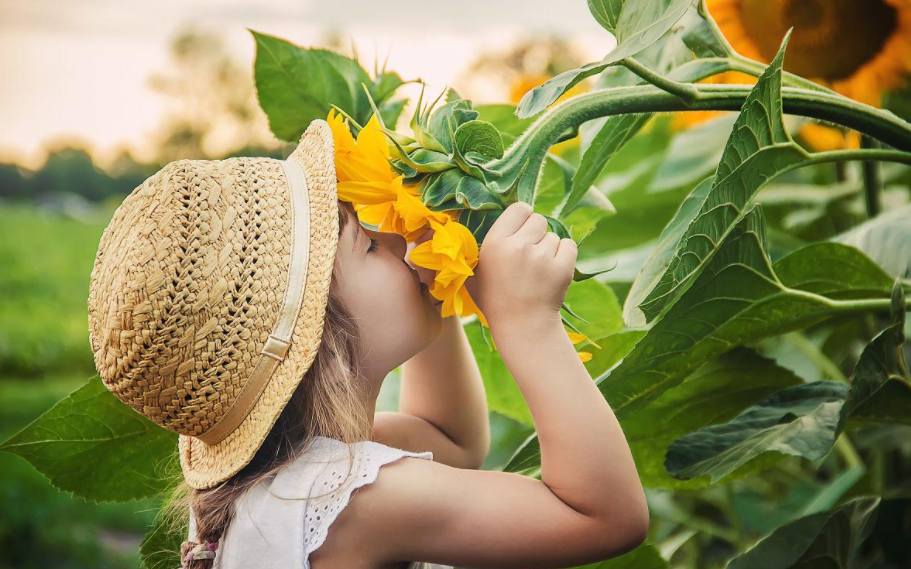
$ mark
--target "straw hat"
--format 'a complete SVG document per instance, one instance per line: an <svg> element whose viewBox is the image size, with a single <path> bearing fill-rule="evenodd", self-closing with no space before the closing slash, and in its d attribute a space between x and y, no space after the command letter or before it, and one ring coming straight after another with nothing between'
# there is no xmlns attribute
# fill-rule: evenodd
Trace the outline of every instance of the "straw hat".
<svg viewBox="0 0 911 569"><path fill-rule="evenodd" d="M171 162L134 189L119 206L102 235L91 276L88 304L89 333L96 368L105 386L129 406L166 429L178 433L180 465L190 487L208 489L228 479L249 463L312 363L320 343L339 228L333 137L327 121L313 120L288 159L237 157L220 160L182 160Z"/></svg>

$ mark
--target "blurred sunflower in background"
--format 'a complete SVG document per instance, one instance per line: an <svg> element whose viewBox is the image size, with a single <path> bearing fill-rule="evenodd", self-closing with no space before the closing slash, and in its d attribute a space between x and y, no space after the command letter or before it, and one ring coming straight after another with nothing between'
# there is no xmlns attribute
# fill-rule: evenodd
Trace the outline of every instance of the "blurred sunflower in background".
<svg viewBox="0 0 911 569"><path fill-rule="evenodd" d="M794 27L784 64L784 69L818 83L857 101L878 107L882 106L883 94L904 87L911 72L911 0L706 0L706 6L724 35L738 53L748 58L766 63L773 59L787 30ZM801 129L800 135L815 151L859 145L859 137L854 133L844 134L840 131L817 124L808 124ZM755 83L755 79L746 75L729 73L714 77L708 82L723 83ZM684 127L711 116L706 113L680 113L694 116L682 118L677 124Z"/></svg>
<svg viewBox="0 0 911 569"><path fill-rule="evenodd" d="M480 53L458 78L457 82L468 98L476 98L481 100L504 101L517 105L526 92L542 84L551 78L565 71L579 67L586 62L586 58L571 41L558 35L536 36L525 38L506 50L498 49ZM573 87L553 104L590 90L588 81L583 81ZM559 154L579 145L578 136L552 146L550 151Z"/></svg>

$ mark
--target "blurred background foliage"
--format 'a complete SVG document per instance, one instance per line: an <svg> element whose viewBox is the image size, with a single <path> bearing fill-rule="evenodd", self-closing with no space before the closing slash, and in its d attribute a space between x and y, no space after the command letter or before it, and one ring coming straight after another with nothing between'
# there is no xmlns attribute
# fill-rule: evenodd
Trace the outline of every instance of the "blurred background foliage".
<svg viewBox="0 0 911 569"><path fill-rule="evenodd" d="M167 162L181 158L216 159L239 155L285 157L292 147L275 139L258 104L246 62L235 62L217 36L188 30L173 40L170 64L152 77L152 86L169 103L169 115L154 135L159 155L150 163L139 163L127 152L102 170L84 147L62 147L52 150L44 166L33 171L16 164L0 164L0 441L9 438L95 374L87 334L85 302L90 268L101 232L124 196ZM623 328L619 311L637 273L682 201L717 164L734 119L734 113L685 113L657 116L607 164L595 184L617 210L579 225L593 230L580 250L579 268L584 271L617 266L587 283L575 283L570 295L586 307L601 333L634 342L640 333ZM747 543L785 523L837 482L836 474L844 470L844 457L833 452L814 465L792 456L758 475L696 490L647 488L653 523L649 540L674 567L720 567ZM160 504L154 499L98 505L56 490L28 462L6 452L0 455L0 567L139 567L139 544L151 525ZM817 78L843 93L911 119L906 89L911 57L905 0L875 0L873 8L862 2L816 0L829 20L806 21L796 30L789 57L804 75ZM786 174L760 191L773 262L802 245L831 238L863 224L871 214L864 193L865 164L813 166ZM872 426L851 431L853 443L869 469L840 491L840 498L871 493L884 497L872 534L881 555L876 567L911 567L911 443L911 426ZM884 316L856 314L746 346L807 381L849 375L865 345L889 323ZM585 60L558 37L530 37L509 49L482 54L451 86L470 99L473 84L498 84L503 102L515 105L529 89L560 73L580 66ZM742 15L764 10L770 22L790 3L782 1L716 0L708 3L735 50L768 63L784 32L769 23L765 34ZM493 448L483 468L499 469L535 430L516 390L489 383ZM893 216L895 226L907 227L911 216L911 170L901 165L884 165L875 171L882 181L879 210ZM858 147L862 142L856 134L808 120L787 117L788 129L810 150ZM596 120L582 126L578 135L553 147L551 151L574 165L604 122ZM867 242L867 248L906 252L907 230L866 229L854 243ZM629 80L628 72L618 68L577 84L564 98ZM539 204L552 204L561 175L556 164L546 162ZM377 410L397 409L398 377L394 371L381 392ZM873 33L849 19L860 4L881 18ZM621 354L598 352L586 365L594 376L608 369ZM827 49L813 42L812 28L847 30ZM486 379L503 375L502 361L479 359ZM851 51L845 68L831 69L837 50ZM327 41L324 47L350 54L340 35ZM908 280L910 263L886 268L889 273ZM473 328L469 337L479 352L483 341ZM857 43L843 39L857 29Z"/></svg>

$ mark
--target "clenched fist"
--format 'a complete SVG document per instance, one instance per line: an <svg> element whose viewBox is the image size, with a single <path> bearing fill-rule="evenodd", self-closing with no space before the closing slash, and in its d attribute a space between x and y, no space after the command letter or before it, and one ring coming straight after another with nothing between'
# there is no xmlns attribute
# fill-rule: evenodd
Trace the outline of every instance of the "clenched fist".
<svg viewBox="0 0 911 569"><path fill-rule="evenodd" d="M550 316L553 312L558 316L574 271L578 251L576 243L570 238L561 238L549 230L546 218L524 202L517 202L508 206L490 228L480 248L478 266L474 269L475 275L464 281L469 293L492 326L499 322L526 317Z"/></svg>

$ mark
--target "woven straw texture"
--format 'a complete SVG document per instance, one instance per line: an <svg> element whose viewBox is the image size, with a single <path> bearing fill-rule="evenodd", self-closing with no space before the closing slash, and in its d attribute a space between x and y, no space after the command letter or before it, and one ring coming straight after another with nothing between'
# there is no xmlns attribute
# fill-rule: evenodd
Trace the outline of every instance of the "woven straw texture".
<svg viewBox="0 0 911 569"><path fill-rule="evenodd" d="M292 333L291 345L247 418L223 440L211 446L196 438L218 421L236 399L256 363L279 314L286 289L291 252L292 210L290 189L280 161L269 158L236 157L223 160L181 160L169 163L126 196L102 235L92 271L88 303L90 340L97 371L106 387L129 406L161 426L178 434L181 469L189 485L200 490L222 483L248 464L312 363L319 346L338 238L338 215L333 140L329 125L320 119L313 120L288 159L296 161L304 171L308 188L310 215L310 253L302 305Z"/></svg>

